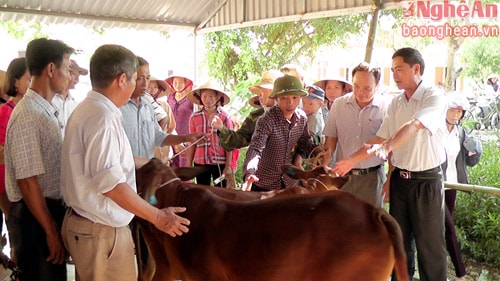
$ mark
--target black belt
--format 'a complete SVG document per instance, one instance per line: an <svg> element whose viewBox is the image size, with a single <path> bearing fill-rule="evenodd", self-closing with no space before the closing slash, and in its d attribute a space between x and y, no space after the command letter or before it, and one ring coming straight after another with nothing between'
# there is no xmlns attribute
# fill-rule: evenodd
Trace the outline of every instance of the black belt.
<svg viewBox="0 0 500 281"><path fill-rule="evenodd" d="M441 177L441 169L439 166L434 168L427 170L415 172L416 171L410 171L402 169L396 167L393 172L394 173L398 174L400 178L405 179L437 179Z"/></svg>
<svg viewBox="0 0 500 281"><path fill-rule="evenodd" d="M354 176L364 175L376 170L377 170L382 167L381 163L380 165L375 166L363 169L352 169L346 174L351 175L356 175Z"/></svg>

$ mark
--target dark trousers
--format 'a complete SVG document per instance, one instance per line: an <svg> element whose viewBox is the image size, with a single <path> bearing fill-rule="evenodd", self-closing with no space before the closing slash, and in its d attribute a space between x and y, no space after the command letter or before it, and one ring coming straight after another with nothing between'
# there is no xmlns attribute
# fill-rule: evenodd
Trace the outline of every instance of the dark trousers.
<svg viewBox="0 0 500 281"><path fill-rule="evenodd" d="M411 281L415 272L415 245L416 247L419 273L421 281L447 281L447 255L445 246L444 229L444 208L443 184L442 177L438 174L433 178L417 179L405 179L401 177L397 169L391 174L390 189L390 213L398 222L402 230L405 249L407 254L408 270ZM392 280L397 280L393 275Z"/></svg>
<svg viewBox="0 0 500 281"><path fill-rule="evenodd" d="M67 275L66 264L55 264L45 261L50 254L48 247L44 230L30 211L26 204L22 200L12 204L7 221L8 230L16 262L21 272L19 281L67 281ZM46 199L47 206L57 225L60 232L65 212L65 208L61 200L54 200Z"/></svg>
<svg viewBox="0 0 500 281"><path fill-rule="evenodd" d="M453 219L453 214L455 203L457 191L452 189L448 190L445 190L445 201L446 205L445 216L445 237L447 250L455 269L456 276L461 277L466 275L466 268L462 258L460 247L456 234L455 227Z"/></svg>
<svg viewBox="0 0 500 281"><path fill-rule="evenodd" d="M216 165L204 165L196 164L195 162L194 166L200 166L207 167L208 171L198 176L196 176L196 180L197 184L207 185L207 186L211 185L211 181L216 179L221 176L225 166L224 164ZM218 184L214 184L214 186L225 187L226 187L227 182L228 181L224 180L222 182Z"/></svg>
<svg viewBox="0 0 500 281"><path fill-rule="evenodd" d="M253 183L251 187L251 191L262 192L267 192L272 190L274 189L270 189L259 186L257 182L257 184ZM281 180L280 185L280 189L285 189L286 187L283 180Z"/></svg>

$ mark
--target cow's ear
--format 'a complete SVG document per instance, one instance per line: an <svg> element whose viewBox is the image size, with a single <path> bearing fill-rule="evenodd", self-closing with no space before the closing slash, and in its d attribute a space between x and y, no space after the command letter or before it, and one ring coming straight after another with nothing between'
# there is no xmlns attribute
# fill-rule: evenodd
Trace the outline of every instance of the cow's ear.
<svg viewBox="0 0 500 281"><path fill-rule="evenodd" d="M283 173L294 179L303 179L304 177L304 171L297 167L297 166L289 164L285 164L287 165L282 165L281 168L282 173Z"/></svg>
<svg viewBox="0 0 500 281"><path fill-rule="evenodd" d="M177 176L183 181L187 181L192 179L208 171L209 168L205 166L197 166L195 167L178 167L174 168L174 171Z"/></svg>
<svg viewBox="0 0 500 281"><path fill-rule="evenodd" d="M344 185L349 181L350 177L348 176L343 176L341 177L337 177L332 180L332 185L336 187L339 190L341 190Z"/></svg>

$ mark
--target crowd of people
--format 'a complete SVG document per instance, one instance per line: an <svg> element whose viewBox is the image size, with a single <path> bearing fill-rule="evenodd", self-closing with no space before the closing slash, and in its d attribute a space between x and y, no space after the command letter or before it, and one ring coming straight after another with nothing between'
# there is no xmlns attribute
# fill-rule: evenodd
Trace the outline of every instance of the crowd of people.
<svg viewBox="0 0 500 281"><path fill-rule="evenodd" d="M251 192L282 189L297 185L297 181L282 173L281 166L288 163L307 168L305 159L322 154L321 164L331 166L338 175L349 175L350 180L343 189L376 206L389 202L390 214L395 217L401 227L411 278L416 271L415 258L417 254L420 281L447 281L447 249L455 268L458 281L467 274L460 252L452 217L457 191L443 189L444 180L467 183L466 166L477 165L482 153L481 143L463 132L459 124L468 106L466 100L446 95L422 79L425 63L419 51L412 48L401 48L392 55L393 79L402 93L397 95L383 95L379 89L381 74L380 69L363 61L352 69L352 82L336 75L310 83L304 81L303 69L290 63L277 70L266 70L259 81L248 90L255 95L248 102L255 108L239 126L223 108L231 101L228 93L212 79L196 86L187 75L175 74L163 80L151 77L147 60L118 45L103 45L91 56L89 70L79 66L71 57L75 50L59 40L35 39L28 44L25 58L14 59L9 66L3 90L9 97L0 108L0 208L6 219L13 258L21 270L20 280L67 280L66 262L71 255L78 280L136 280L134 247L129 226L134 215L146 220L173 237L188 232L190 222L181 216L185 209L181 206L159 209L140 198L136 191L135 170L155 156L166 164L177 167L203 166L207 171L196 178L198 184L235 188L239 181L243 190ZM84 101L77 103L71 93L81 76L89 73L92 87ZM247 146L242 179L235 179L238 150Z"/></svg>

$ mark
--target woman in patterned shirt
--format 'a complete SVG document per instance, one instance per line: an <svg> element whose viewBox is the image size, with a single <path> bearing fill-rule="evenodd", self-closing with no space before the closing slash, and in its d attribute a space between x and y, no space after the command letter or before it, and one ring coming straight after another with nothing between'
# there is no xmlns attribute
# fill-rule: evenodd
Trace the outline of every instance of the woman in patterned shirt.
<svg viewBox="0 0 500 281"><path fill-rule="evenodd" d="M217 115L228 129L233 129L233 122L227 113L221 107L230 102L229 96L211 81L208 82L195 89L186 97L194 103L201 106L200 110L192 114L189 120L189 133L197 132L210 133L209 141L205 143L196 145L195 149L191 151L189 158L189 163L194 163L194 166L204 166L208 168L207 172L195 177L198 184L210 185L213 179L216 186L235 188L234 174L231 167L232 157L232 151L226 151L221 147L219 137L216 130L212 126L209 120L213 120L213 115ZM214 181L223 175L226 179L220 183Z"/></svg>

